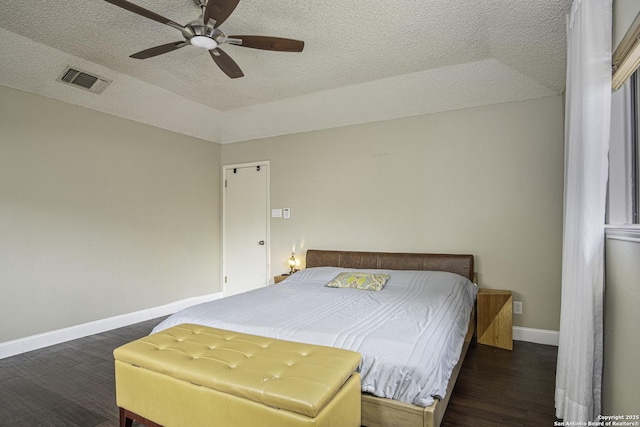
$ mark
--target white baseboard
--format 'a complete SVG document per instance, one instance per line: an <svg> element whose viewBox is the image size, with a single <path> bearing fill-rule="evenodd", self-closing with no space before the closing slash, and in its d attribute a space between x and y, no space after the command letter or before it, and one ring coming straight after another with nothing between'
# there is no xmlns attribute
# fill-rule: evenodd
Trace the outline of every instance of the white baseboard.
<svg viewBox="0 0 640 427"><path fill-rule="evenodd" d="M222 298L223 293L218 293L185 299L161 306L90 322L6 342L0 344L0 359L45 347L103 332L171 314L189 306Z"/></svg>
<svg viewBox="0 0 640 427"><path fill-rule="evenodd" d="M547 330L513 326L513 339L519 341L523 341L541 344L559 346L559 331Z"/></svg>

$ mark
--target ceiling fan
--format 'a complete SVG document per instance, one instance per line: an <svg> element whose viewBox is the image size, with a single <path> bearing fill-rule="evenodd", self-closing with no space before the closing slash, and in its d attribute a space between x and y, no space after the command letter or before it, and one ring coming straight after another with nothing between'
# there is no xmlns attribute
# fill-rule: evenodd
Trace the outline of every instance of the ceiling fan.
<svg viewBox="0 0 640 427"><path fill-rule="evenodd" d="M237 35L228 37L218 28L234 11L240 0L192 0L202 10L201 17L183 26L171 20L125 0L104 0L110 3L137 14L177 29L181 32L185 40L169 43L144 50L129 56L136 59L145 59L167 53L189 45L207 49L213 60L224 73L232 79L244 76L243 72L231 57L218 47L223 44L230 44L257 49L288 52L302 52L304 45L304 41L276 37L249 35Z"/></svg>

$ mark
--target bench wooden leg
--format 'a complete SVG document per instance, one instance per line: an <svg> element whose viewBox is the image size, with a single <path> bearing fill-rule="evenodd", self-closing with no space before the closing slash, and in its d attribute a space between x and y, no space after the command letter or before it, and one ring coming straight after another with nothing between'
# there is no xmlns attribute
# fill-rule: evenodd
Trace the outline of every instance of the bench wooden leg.
<svg viewBox="0 0 640 427"><path fill-rule="evenodd" d="M120 427L132 427L133 422L134 420L141 424L142 424L148 427L164 427L139 415L124 408L120 407L119 409L120 421Z"/></svg>
<svg viewBox="0 0 640 427"><path fill-rule="evenodd" d="M128 411L123 408L120 407L119 410L120 427L132 427L133 419L127 417L127 413Z"/></svg>

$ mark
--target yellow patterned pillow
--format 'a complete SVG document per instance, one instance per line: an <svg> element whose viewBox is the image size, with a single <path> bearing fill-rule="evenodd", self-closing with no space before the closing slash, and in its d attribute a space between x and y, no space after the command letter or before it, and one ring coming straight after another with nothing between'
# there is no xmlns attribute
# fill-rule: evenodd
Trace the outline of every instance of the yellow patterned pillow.
<svg viewBox="0 0 640 427"><path fill-rule="evenodd" d="M363 290L380 291L384 286L390 276L389 274L366 273L360 272L344 272L339 274L330 282L326 285L327 287L342 288L353 288Z"/></svg>

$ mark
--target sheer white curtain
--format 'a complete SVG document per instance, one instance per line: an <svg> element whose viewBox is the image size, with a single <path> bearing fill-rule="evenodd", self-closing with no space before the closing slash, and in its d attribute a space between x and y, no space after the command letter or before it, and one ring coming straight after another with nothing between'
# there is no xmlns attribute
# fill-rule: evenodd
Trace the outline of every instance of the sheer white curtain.
<svg viewBox="0 0 640 427"><path fill-rule="evenodd" d="M612 0L574 0L569 20L565 128L565 180L561 319L555 394L556 416L566 421L587 421L595 419L600 412L603 344L604 233L611 99Z"/></svg>

